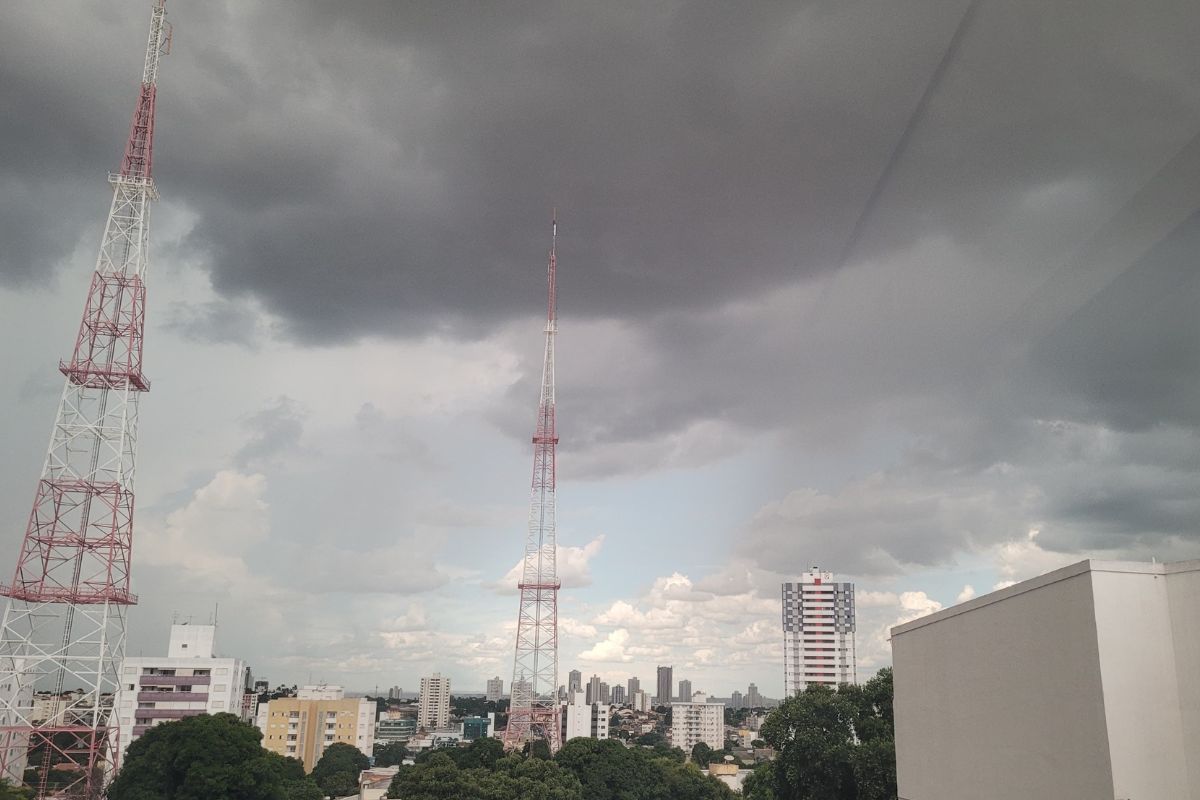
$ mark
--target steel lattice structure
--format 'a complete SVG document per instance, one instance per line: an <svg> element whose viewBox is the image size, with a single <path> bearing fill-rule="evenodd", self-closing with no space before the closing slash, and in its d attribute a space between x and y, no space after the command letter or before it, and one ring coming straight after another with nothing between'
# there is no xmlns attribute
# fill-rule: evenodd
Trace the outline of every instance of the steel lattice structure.
<svg viewBox="0 0 1200 800"><path fill-rule="evenodd" d="M154 0L140 92L119 173L108 176L114 193L71 360L59 363L65 385L12 582L0 590L8 599L0 629L0 777L32 787L38 796L99 798L120 752L120 734L112 703L124 654L126 609L137 601L130 589L138 399L149 387L142 364L150 202L157 198L151 171L157 71L161 56L169 51L170 27L165 18L164 0ZM35 704L35 690L73 694L68 698Z"/></svg>
<svg viewBox="0 0 1200 800"><path fill-rule="evenodd" d="M533 438L534 460L530 511L521 580L519 584L520 600L509 717L504 739L505 748L513 749L535 739L545 739L552 753L557 751L561 743L560 712L557 695L558 678L557 595L560 586L556 565L556 446L558 442L555 415L555 339L557 331L556 282L556 213L552 225L552 240L547 269L548 298L544 365L535 431Z"/></svg>

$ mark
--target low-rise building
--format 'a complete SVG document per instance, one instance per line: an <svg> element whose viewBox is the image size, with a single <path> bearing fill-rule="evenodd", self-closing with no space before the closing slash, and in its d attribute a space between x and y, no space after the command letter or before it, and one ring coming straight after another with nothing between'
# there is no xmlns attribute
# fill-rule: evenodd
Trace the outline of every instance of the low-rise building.
<svg viewBox="0 0 1200 800"><path fill-rule="evenodd" d="M381 800L386 797L386 793L399 770L399 766L390 766L386 767L373 767L361 772L359 776L359 800Z"/></svg>
<svg viewBox="0 0 1200 800"><path fill-rule="evenodd" d="M463 729L462 737L464 741L473 741L480 738L486 738L489 736L494 724L494 713L489 713L488 715L479 717L471 716L464 718L462 723Z"/></svg>
<svg viewBox="0 0 1200 800"><path fill-rule="evenodd" d="M374 741L378 743L401 742L406 742L415 736L418 728L415 714L404 716L390 716L386 714L379 717L376 723Z"/></svg>

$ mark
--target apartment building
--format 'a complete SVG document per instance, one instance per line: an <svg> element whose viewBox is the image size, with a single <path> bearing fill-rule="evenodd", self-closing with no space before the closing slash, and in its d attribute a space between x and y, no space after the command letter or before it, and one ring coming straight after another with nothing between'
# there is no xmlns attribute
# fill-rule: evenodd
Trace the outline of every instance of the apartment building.
<svg viewBox="0 0 1200 800"><path fill-rule="evenodd" d="M690 702L672 702L671 707L672 714L671 741L673 746L681 748L688 755L697 743L703 742L715 750L724 748L724 703L716 702L709 702L706 694L702 692L695 692Z"/></svg>
<svg viewBox="0 0 1200 800"><path fill-rule="evenodd" d="M785 692L789 695L801 693L812 683L834 687L842 683L857 683L855 637L854 584L846 582L835 582L833 574L813 567L796 581L782 584L782 620L784 639Z"/></svg>
<svg viewBox="0 0 1200 800"><path fill-rule="evenodd" d="M562 741L565 742L573 738L586 737L601 739L609 739L609 714L610 708L608 704L597 702L588 703L585 691L577 691L572 694L562 717Z"/></svg>
<svg viewBox="0 0 1200 800"><path fill-rule="evenodd" d="M215 653L215 625L174 624L170 629L167 656L142 656L125 658L120 668L120 688L114 698L114 708L121 728L122 757L129 744L138 739L153 725L207 713L212 714L223 712L243 716L243 700L249 674L246 663L240 659L217 657Z"/></svg>
<svg viewBox="0 0 1200 800"><path fill-rule="evenodd" d="M419 728L429 731L447 729L449 725L450 677L442 677L439 672L431 676L420 678L420 691L417 722Z"/></svg>
<svg viewBox="0 0 1200 800"><path fill-rule="evenodd" d="M263 732L262 744L264 748L285 756L296 758L303 762L306 771L311 771L327 747L336 742L351 744L368 757L372 756L377 707L375 701L365 698L345 698L341 686L303 686L295 698L280 698L259 706L258 725Z"/></svg>

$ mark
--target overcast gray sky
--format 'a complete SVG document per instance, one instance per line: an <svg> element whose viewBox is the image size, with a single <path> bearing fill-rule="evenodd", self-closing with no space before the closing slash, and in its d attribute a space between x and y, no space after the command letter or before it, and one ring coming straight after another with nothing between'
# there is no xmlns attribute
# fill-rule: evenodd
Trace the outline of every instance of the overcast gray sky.
<svg viewBox="0 0 1200 800"><path fill-rule="evenodd" d="M816 563L858 582L864 673L888 663L887 625L1083 557L1175 559L1200 556L1200 277L1200 61L1194 53L1200 6L1183 0L978 0L949 0L721 3L171 2L174 45L160 72L154 170L164 199L155 208L147 358L154 389L144 402L130 649L159 652L173 611L203 619L220 603L221 645L273 680L415 687L418 675L439 668L464 690L510 673L516 598L506 578L520 555L529 475L550 207L559 207L562 667L649 680L656 662L718 695L755 681L768 695L782 690L777 583ZM7 3L0 26L0 325L9 344L0 433L0 551L15 556L54 412L58 361L71 343L108 200L104 174L117 167L140 72L148 3Z"/></svg>

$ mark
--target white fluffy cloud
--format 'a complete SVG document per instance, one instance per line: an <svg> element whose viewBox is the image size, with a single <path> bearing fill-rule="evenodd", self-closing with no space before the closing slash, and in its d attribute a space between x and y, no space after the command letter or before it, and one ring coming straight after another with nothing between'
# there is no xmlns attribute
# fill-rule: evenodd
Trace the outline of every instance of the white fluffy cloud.
<svg viewBox="0 0 1200 800"><path fill-rule="evenodd" d="M605 537L601 534L582 547L557 545L557 571L562 589L588 587L592 582L590 562L601 550ZM491 585L499 592L506 594L515 594L521 577L523 562L519 560L499 581Z"/></svg>
<svg viewBox="0 0 1200 800"><path fill-rule="evenodd" d="M250 588L256 582L246 561L247 548L265 540L270 533L269 507L265 499L267 480L262 474L245 474L232 470L219 471L206 485L195 491L185 506L169 514L161 529L151 525L139 539L138 557L146 565L171 568L181 581L198 583L207 587Z"/></svg>
<svg viewBox="0 0 1200 800"><path fill-rule="evenodd" d="M633 661L633 656L626 651L626 645L630 638L628 631L622 628L610 632L605 639L598 642L591 648L579 653L578 659L585 662L616 662L627 663Z"/></svg>

